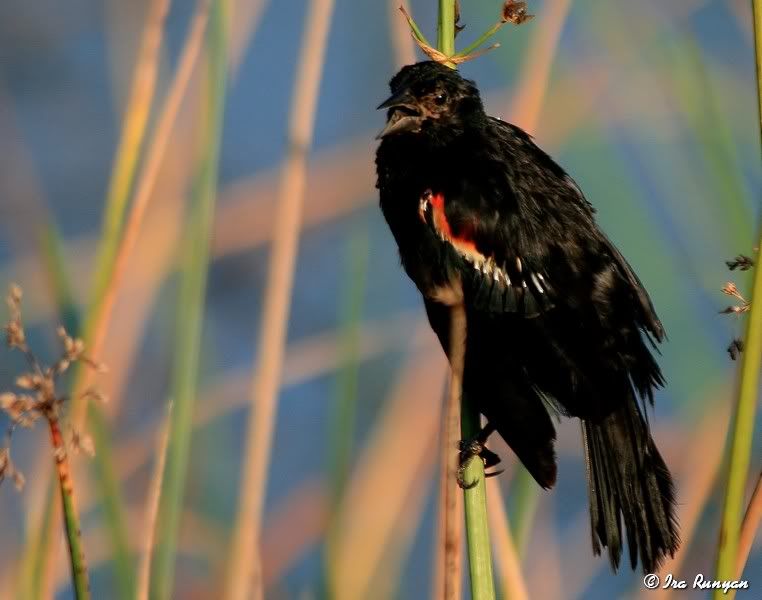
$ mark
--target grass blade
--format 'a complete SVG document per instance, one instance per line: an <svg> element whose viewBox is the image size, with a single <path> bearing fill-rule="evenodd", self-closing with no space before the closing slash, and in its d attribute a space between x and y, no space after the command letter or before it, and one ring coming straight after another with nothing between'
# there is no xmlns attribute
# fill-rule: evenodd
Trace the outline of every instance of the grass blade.
<svg viewBox="0 0 762 600"><path fill-rule="evenodd" d="M46 489L39 519L33 529L27 533L24 546L24 553L20 561L19 578L16 593L19 598L41 598L49 594L48 586L49 582L48 574L43 570L44 566L41 561L49 555L54 536L52 535L54 522L61 518L55 514L58 506L55 501L56 491L56 477L50 477Z"/></svg>
<svg viewBox="0 0 762 600"><path fill-rule="evenodd" d="M89 578L82 543L80 522L75 501L75 496L70 463L64 439L56 416L49 416L48 421L59 483L59 489L62 502L66 537L69 554L73 589L76 600L88 600L90 596Z"/></svg>
<svg viewBox="0 0 762 600"><path fill-rule="evenodd" d="M514 510L511 516L512 530L516 548L520 558L525 554L533 526L539 500L539 489L535 480L521 463L517 463L515 475L511 485L514 504Z"/></svg>
<svg viewBox="0 0 762 600"><path fill-rule="evenodd" d="M100 347L93 335L98 329L99 316L103 293L107 286L113 266L113 260L121 232L124 213L126 208L146 129L158 71L158 57L163 35L163 26L169 6L169 0L154 0L150 9L133 78L132 92L128 102L107 196L102 236L96 262L92 302L81 336L95 358L100 355ZM75 428L82 429L82 422L86 415L92 414L79 392L89 386L89 376L86 369L76 368L70 413ZM42 544L38 546L39 555L28 555L37 573L47 573L54 545ZM53 510L46 508L43 512L44 519L55 529L59 526ZM117 554L121 553L118 532L111 532ZM96 447L96 453L99 457L106 452L103 448ZM121 502L117 496L112 499L112 506L117 506ZM95 433L97 438L103 440L109 437Z"/></svg>
<svg viewBox="0 0 762 600"><path fill-rule="evenodd" d="M469 560L471 591L474 600L487 600L495 598L494 584L486 503L486 488L483 461L475 456L469 462L464 471L465 482L475 482L475 486L464 490L464 501L467 545ZM461 404L461 436L466 440L474 438L480 431L480 415L476 408L462 392L463 371L465 356L465 345L466 323L465 310L462 306L451 308L450 361L451 365L450 394L459 396ZM439 0L437 49L447 57L455 55L455 19L456 9L454 0ZM453 68L455 64L445 63ZM455 482L447 482L451 485Z"/></svg>
<svg viewBox="0 0 762 600"><path fill-rule="evenodd" d="M170 0L153 0L149 12L134 73L128 101L107 195L102 234L97 255L92 301L85 328L85 339L95 356L99 355L100 345L90 338L97 328L104 296L110 281L117 250L121 237L125 215L147 128L149 114L155 90L159 64L159 53L163 36L164 22L170 6Z"/></svg>
<svg viewBox="0 0 762 600"><path fill-rule="evenodd" d="M167 450L169 443L169 434L172 415L172 402L170 401L167 408L167 413L164 426L158 439L154 470L147 495L145 515L145 539L139 565L137 579L137 589L135 595L136 600L148 600L150 584L150 567L159 508L159 504L166 463Z"/></svg>
<svg viewBox="0 0 762 600"><path fill-rule="evenodd" d="M261 531L261 519L266 487L266 474L269 463L289 312L306 180L306 159L312 137L324 56L334 2L330 0L312 0L306 18L306 33L301 50L290 119L290 150L282 171L274 239L269 265L259 345L259 362L253 376L250 413L244 453L243 475L230 557L227 598L241 600L250 596L253 581L255 598L262 598L262 570L258 548Z"/></svg>
<svg viewBox="0 0 762 600"><path fill-rule="evenodd" d="M348 272L345 277L346 287L341 314L342 326L341 339L343 362L338 375L335 401L331 422L331 444L328 467L331 478L330 507L325 545L325 558L324 581L329 598L335 596L331 589L331 575L339 512L341 506L352 461L355 423L359 381L359 362L358 357L359 337L367 275L369 252L367 230L353 232L347 245L346 257L349 264Z"/></svg>
<svg viewBox="0 0 762 600"><path fill-rule="evenodd" d="M500 578L500 587L504 600L528 600L529 596L521 567L521 563L511 532L510 524L503 497L499 486L495 484L487 487L488 505L488 511L492 530L495 534L495 544L497 557L496 562Z"/></svg>
<svg viewBox="0 0 762 600"><path fill-rule="evenodd" d="M760 377L760 365L762 361L762 269L758 264L755 268L751 307L749 312L740 373L736 411L731 429L729 470L723 512L716 575L715 579L724 581L735 579L741 525L743 516L743 501L748 478L754 431L756 406ZM724 597L720 589L712 595L717 600ZM762 0L756 0L754 8L762 11ZM762 39L758 38L758 52L762 54ZM729 590L728 596L734 595L734 590Z"/></svg>
<svg viewBox="0 0 762 600"><path fill-rule="evenodd" d="M744 568L748 560L756 533L762 520L762 472L759 477L744 517L739 543L739 549L737 561L737 576L738 580L742 577Z"/></svg>
<svg viewBox="0 0 762 600"><path fill-rule="evenodd" d="M203 150L198 169L184 249L178 307L171 394L174 404L167 455L166 470L159 503L159 515L155 537L157 545L151 571L151 597L160 599L171 598L174 578L175 552L190 451L190 438L199 362L209 250L216 194L219 150L222 130L226 77L227 26L229 22L229 3L225 0L216 0L213 5L207 39L206 110L199 144Z"/></svg>
<svg viewBox="0 0 762 600"><path fill-rule="evenodd" d="M99 405L91 402L88 406L88 429L91 433L95 446L98 450L93 460L107 526L113 548L115 577L117 583L115 591L121 599L131 599L134 594L134 573L132 557L129 548L129 540L120 493L120 488L114 465L108 424ZM68 331L79 331L81 321L71 291L61 252L61 240L55 227L50 223L41 236L41 249L52 290L52 294L56 301L61 319ZM51 511L46 516L46 520L50 521Z"/></svg>
<svg viewBox="0 0 762 600"><path fill-rule="evenodd" d="M440 470L439 527L437 543L437 553L435 567L434 594L433 599L460 600L462 593L462 497L453 482L457 478L458 462L458 454L454 451L460 438L460 397L448 386L446 390L440 438Z"/></svg>
<svg viewBox="0 0 762 600"><path fill-rule="evenodd" d="M723 511L716 575L716 580L733 580L736 574L744 494L748 476L752 447L756 407L760 377L760 365L762 361L762 267L759 263L761 252L757 256L751 299L751 306L748 316L738 391L738 400L731 433L729 471ZM762 0L753 0L760 130L762 136ZM724 597L718 589L712 596L717 600ZM735 591L730 589L728 596L733 597ZM762 247L762 242L758 242L758 247Z"/></svg>

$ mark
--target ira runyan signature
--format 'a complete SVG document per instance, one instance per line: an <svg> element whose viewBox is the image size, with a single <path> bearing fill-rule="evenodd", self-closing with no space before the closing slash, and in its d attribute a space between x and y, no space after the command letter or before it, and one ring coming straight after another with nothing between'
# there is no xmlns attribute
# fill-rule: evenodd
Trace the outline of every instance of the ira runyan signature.
<svg viewBox="0 0 762 600"><path fill-rule="evenodd" d="M670 572L664 576L663 582L660 582L659 577L654 574L645 575L644 584L648 589L655 589L659 587L663 589L688 589L689 585L691 589L700 589L705 590L720 589L727 594L729 590L746 589L750 588L747 580L730 580L724 581L707 579L700 573L696 575L692 582L675 578Z"/></svg>

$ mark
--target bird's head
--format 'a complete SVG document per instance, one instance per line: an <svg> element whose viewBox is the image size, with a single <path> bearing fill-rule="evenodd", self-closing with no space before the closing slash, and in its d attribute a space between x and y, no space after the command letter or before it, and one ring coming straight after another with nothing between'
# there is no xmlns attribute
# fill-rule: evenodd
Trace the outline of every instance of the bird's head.
<svg viewBox="0 0 762 600"><path fill-rule="evenodd" d="M458 130L473 117L484 113L478 90L474 83L461 77L457 71L434 61L426 61L403 67L390 81L391 96L377 108L388 109L386 126L377 137L381 138L404 133L413 134L440 129Z"/></svg>

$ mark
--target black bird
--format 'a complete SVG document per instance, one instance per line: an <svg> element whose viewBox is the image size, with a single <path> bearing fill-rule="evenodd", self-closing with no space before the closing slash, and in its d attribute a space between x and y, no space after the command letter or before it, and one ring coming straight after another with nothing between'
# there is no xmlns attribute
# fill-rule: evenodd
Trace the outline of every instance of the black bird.
<svg viewBox="0 0 762 600"><path fill-rule="evenodd" d="M375 159L381 208L397 243L403 267L423 295L428 318L446 353L450 353L450 307L462 304L467 317L463 392L485 417L488 425L476 439L464 442L491 465L500 459L483 447L489 433L498 431L542 488L551 488L556 481L555 430L551 414L580 418L587 471L593 550L597 555L606 546L614 571L618 568L624 542L623 523L633 570L639 559L645 572L651 572L679 547L672 478L652 439L645 414L655 389L665 382L648 346L664 340L664 331L645 289L626 260L595 223L594 210L572 178L516 126L486 115L476 85L453 70L434 61L405 66L390 82L392 96L378 107L389 110Z"/></svg>

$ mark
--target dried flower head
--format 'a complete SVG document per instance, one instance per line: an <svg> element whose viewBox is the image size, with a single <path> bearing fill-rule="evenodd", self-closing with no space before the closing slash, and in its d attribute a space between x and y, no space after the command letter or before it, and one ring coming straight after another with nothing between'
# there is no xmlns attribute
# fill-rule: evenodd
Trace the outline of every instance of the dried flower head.
<svg viewBox="0 0 762 600"><path fill-rule="evenodd" d="M108 396L95 387L88 387L81 395L82 398L102 404L106 404L109 400Z"/></svg>
<svg viewBox="0 0 762 600"><path fill-rule="evenodd" d="M86 434L81 434L73 428L70 432L70 444L74 452L78 454L83 453L91 457L95 457L95 447L92 438Z"/></svg>
<svg viewBox="0 0 762 600"><path fill-rule="evenodd" d="M745 255L737 255L734 259L730 261L726 261L726 264L729 270L733 271L737 269L741 271L746 271L753 267L754 263L752 259Z"/></svg>
<svg viewBox="0 0 762 600"><path fill-rule="evenodd" d="M740 294L737 287L735 283L731 282L727 282L721 289L723 293L729 296L740 298Z"/></svg>
<svg viewBox="0 0 762 600"><path fill-rule="evenodd" d="M534 18L534 15L528 14L527 11L527 3L522 1L517 1L509 0L504 2L502 10L502 22L510 22L516 25L519 25Z"/></svg>
<svg viewBox="0 0 762 600"><path fill-rule="evenodd" d="M740 304L727 307L720 312L723 314L740 314L746 312L750 309L750 302L745 299L733 282L728 282L720 289L723 293L738 300Z"/></svg>
<svg viewBox="0 0 762 600"><path fill-rule="evenodd" d="M35 399L31 396L23 394L5 393L0 394L0 410L6 413L14 424L26 428L30 428L39 417L39 411L35 411Z"/></svg>
<svg viewBox="0 0 762 600"><path fill-rule="evenodd" d="M21 491L25 484L25 479L22 473L16 469L14 464L11 459L9 448L0 448L0 484L7 476L12 479L17 490Z"/></svg>
<svg viewBox="0 0 762 600"><path fill-rule="evenodd" d="M104 367L84 354L85 344L81 339L70 336L62 326L56 329L62 345L62 354L52 366L43 367L27 344L22 318L21 306L22 292L19 286L11 284L7 299L10 315L9 321L5 328L7 345L12 349L19 349L26 357L30 370L16 376L15 385L21 392L10 392L0 393L0 410L6 414L11 422L6 435L6 443L0 450L0 481L7 477L13 478L17 488L21 488L25 481L23 476L15 467L10 457L10 444L13 432L19 427L30 427L41 417L48 421L52 432L58 429L60 408L66 396L56 391L57 380L73 363L80 362L99 371L103 371ZM72 431L70 435L70 442L73 450L94 455L94 444L89 436ZM56 460L63 461L66 457L66 447L60 435L52 435ZM83 394L89 398L102 399L102 395L91 387Z"/></svg>
<svg viewBox="0 0 762 600"><path fill-rule="evenodd" d="M21 316L21 301L23 294L21 288L15 284L11 284L6 301L9 309L10 317L8 322L5 328L7 345L12 348L18 348L24 350L26 347L26 339Z"/></svg>
<svg viewBox="0 0 762 600"><path fill-rule="evenodd" d="M735 340L734 338L728 347L727 351L732 361L733 360L737 360L740 355L743 351L744 347L743 341L737 337Z"/></svg>

